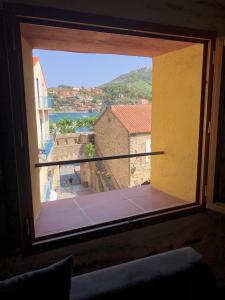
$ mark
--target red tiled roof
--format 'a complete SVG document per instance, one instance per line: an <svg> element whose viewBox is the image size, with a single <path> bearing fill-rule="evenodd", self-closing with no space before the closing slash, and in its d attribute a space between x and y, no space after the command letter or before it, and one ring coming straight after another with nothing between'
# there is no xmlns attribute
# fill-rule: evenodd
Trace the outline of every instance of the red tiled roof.
<svg viewBox="0 0 225 300"><path fill-rule="evenodd" d="M117 105L111 106L111 111L124 126L128 131L130 133L134 133L151 132L151 115L152 105L150 104L143 104L139 105Z"/></svg>
<svg viewBox="0 0 225 300"><path fill-rule="evenodd" d="M39 58L37 57L33 57L33 65L35 65L39 60Z"/></svg>

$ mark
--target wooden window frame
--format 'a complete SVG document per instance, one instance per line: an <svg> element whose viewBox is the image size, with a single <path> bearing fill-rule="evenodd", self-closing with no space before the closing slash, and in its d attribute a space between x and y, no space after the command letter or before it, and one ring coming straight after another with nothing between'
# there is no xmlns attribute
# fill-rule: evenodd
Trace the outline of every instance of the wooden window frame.
<svg viewBox="0 0 225 300"><path fill-rule="evenodd" d="M214 66L215 64L213 83L212 100L211 121L211 125L210 132L211 130L209 153L208 181L209 183L207 192L208 196L207 208L208 208L224 214L225 212L225 203L221 201L221 193L219 190L220 186L224 183L222 181L224 177L224 170L221 166L222 159L221 155L222 147L222 139L224 135L224 121L225 103L224 105L225 89L225 37L219 37L216 41L215 49Z"/></svg>
<svg viewBox="0 0 225 300"><path fill-rule="evenodd" d="M21 249L25 251L28 249L32 251L36 249L41 250L81 241L130 229L192 213L203 211L206 207L206 201L207 195L205 191L208 175L209 140L208 125L211 118L213 66L213 53L215 45L216 34L213 32L169 26L139 21L135 21L98 15L38 7L33 8L32 6L15 4L4 4L4 34L7 57L7 68L10 75L8 94L12 103L11 108L14 122L12 122L11 129L14 135L15 158L16 166L15 170L17 178L17 189L14 195L16 199L18 207L21 238ZM29 165L29 156L27 126L23 71L22 62L20 23L35 24L68 28L76 28L80 29L129 35L159 38L181 41L187 41L204 44L203 59L201 105L199 139L197 186L196 195L198 195L196 203L185 205L177 209L164 209L157 213L149 213L141 216L105 223L92 228L85 228L81 230L72 230L61 235L48 236L44 239L34 240L34 229L33 218L31 184ZM6 171L5 176L10 178L10 174Z"/></svg>

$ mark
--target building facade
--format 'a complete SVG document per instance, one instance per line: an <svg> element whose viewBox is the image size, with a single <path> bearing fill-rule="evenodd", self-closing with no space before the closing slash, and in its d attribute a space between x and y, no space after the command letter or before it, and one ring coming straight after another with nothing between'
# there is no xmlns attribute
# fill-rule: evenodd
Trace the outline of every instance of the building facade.
<svg viewBox="0 0 225 300"><path fill-rule="evenodd" d="M94 127L96 152L102 156L132 154L137 153L150 152L151 138L151 104L145 104L141 105L118 105L107 108L97 121ZM122 188L139 185L150 180L150 158L146 156L126 159L102 161L106 170L118 188Z"/></svg>
<svg viewBox="0 0 225 300"><path fill-rule="evenodd" d="M37 133L39 160L43 161L51 159L51 153L53 145L53 140L50 135L49 128L49 111L51 108L51 102L48 96L48 92L46 83L42 68L38 57L33 57L33 65L34 83L35 101L36 115ZM39 174L40 182L40 193L41 201L46 201L49 199L51 190L51 175L48 167L44 168L40 168Z"/></svg>

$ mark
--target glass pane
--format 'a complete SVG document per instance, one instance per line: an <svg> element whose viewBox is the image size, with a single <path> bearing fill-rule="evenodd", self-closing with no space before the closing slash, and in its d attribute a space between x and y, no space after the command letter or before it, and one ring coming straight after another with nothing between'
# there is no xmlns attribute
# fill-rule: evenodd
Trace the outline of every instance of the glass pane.
<svg viewBox="0 0 225 300"><path fill-rule="evenodd" d="M139 157L138 160L134 159L123 159L77 164L66 165L40 168L40 182L42 183L40 188L42 197L39 216L35 223L35 233L37 237L56 233L74 229L78 229L103 223L129 218L154 211L171 207L178 207L187 204L185 201L171 196L156 189L150 184L150 161L147 169L138 169L137 167L141 162ZM142 160L147 160L144 156Z"/></svg>

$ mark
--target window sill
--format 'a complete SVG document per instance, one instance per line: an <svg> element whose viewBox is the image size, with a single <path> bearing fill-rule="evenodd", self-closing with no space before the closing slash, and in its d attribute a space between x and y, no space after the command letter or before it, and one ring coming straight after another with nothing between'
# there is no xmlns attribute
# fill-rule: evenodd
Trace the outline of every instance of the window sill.
<svg viewBox="0 0 225 300"><path fill-rule="evenodd" d="M56 237L54 236L63 235L72 230L85 230L88 228L95 228L101 226L104 224L110 224L130 220L150 214L156 214L161 211L166 211L190 205L191 203L162 192L154 188L150 185L145 185L141 186L120 189L99 193L95 193L84 195L80 195L69 198L41 203L41 211L38 219L35 223L35 235L36 239L44 239L49 236Z"/></svg>
<svg viewBox="0 0 225 300"><path fill-rule="evenodd" d="M44 239L38 239L34 240L30 248L25 252L29 255L30 254L58 248L67 246L78 243L87 241L114 234L119 234L119 233L147 226L154 224L163 222L185 216L205 211L205 210L201 205L194 203L190 203L188 204L177 207L162 209L161 210L139 215L124 219L117 220L110 222L87 228L87 227L76 230L67 231L63 235L57 236L58 235L48 236Z"/></svg>

